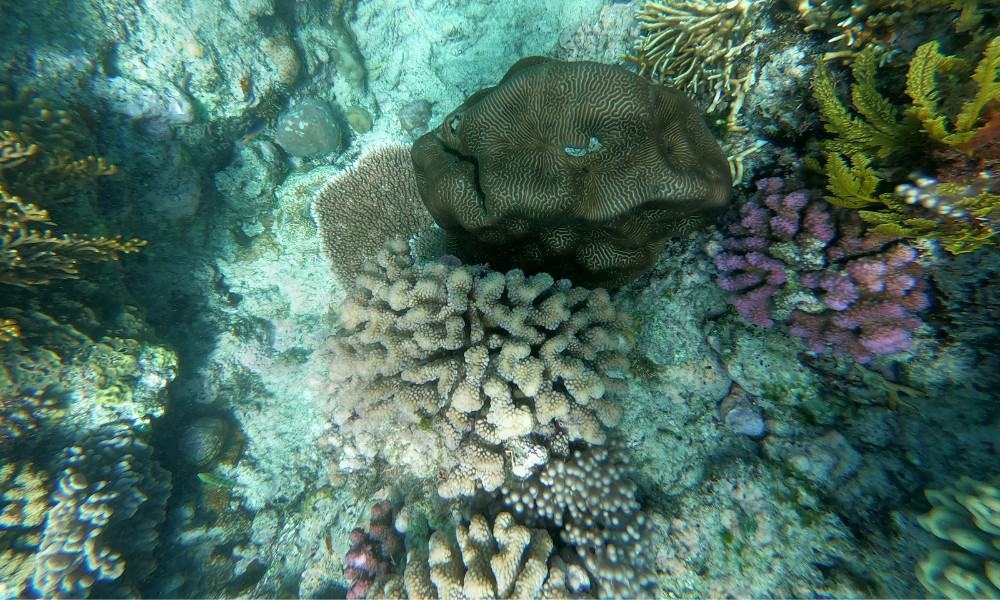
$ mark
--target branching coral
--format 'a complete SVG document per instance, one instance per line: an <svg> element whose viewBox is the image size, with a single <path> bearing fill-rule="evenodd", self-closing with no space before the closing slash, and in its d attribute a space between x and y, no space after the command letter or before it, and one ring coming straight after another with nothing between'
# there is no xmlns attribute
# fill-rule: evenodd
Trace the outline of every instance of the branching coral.
<svg viewBox="0 0 1000 600"><path fill-rule="evenodd" d="M393 523L396 512L390 502L386 501L375 504L371 510L371 517L368 531L356 527L350 534L351 547L344 558L344 574L350 583L347 594L348 600L366 598L372 585L378 578L387 576L391 571L393 566L402 559L403 542Z"/></svg>
<svg viewBox="0 0 1000 600"><path fill-rule="evenodd" d="M526 278L521 271L491 272L482 267L459 266L448 260L416 265L403 241L394 241L377 255L377 262L367 265L341 309L342 332L334 340L334 361L348 385L335 418L349 438L347 465L380 458L421 478L443 473L438 490L443 497L470 496L479 488L491 491L500 487L509 473L523 478L549 459L550 453L565 453L572 439L600 445L605 440L605 428L618 422L620 411L610 395L620 387L630 345L630 317L614 307L607 292L572 287L567 280L554 281L545 273Z"/></svg>
<svg viewBox="0 0 1000 600"><path fill-rule="evenodd" d="M64 466L52 497L53 508L47 513L32 581L35 590L44 596L71 597L137 595L137 585L150 575L155 565L153 554L158 541L157 527L163 521L171 476L154 461L151 448L136 437L136 431L124 424L111 424L103 427L63 453Z"/></svg>
<svg viewBox="0 0 1000 600"><path fill-rule="evenodd" d="M933 534L942 544L917 565L917 577L933 597L962 598L985 598L1000 597L1000 477L991 482L979 481L963 476L954 487L943 490L929 490L925 493L932 506L931 511L917 518L920 525Z"/></svg>
<svg viewBox="0 0 1000 600"><path fill-rule="evenodd" d="M666 0L662 3L648 2L641 5L637 14L641 30L645 33L636 46L636 56L628 58L639 65L640 73L651 75L661 82L674 85L704 103L707 111L711 113L728 106L727 126L738 130L737 117L753 75L753 57L756 51L752 32L753 22L749 15L752 3L747 0L731 0L723 2L700 0Z"/></svg>
<svg viewBox="0 0 1000 600"><path fill-rule="evenodd" d="M633 597L648 593L653 582L652 551L650 547L649 523L636 498L636 485L627 478L629 459L614 443L606 447L591 447L573 450L568 457L554 460L529 480L508 485L500 491L504 502L522 520L559 531L559 541L573 552L562 554L568 564L582 567L582 573L569 586L573 595L596 593L597 597Z"/></svg>
<svg viewBox="0 0 1000 600"><path fill-rule="evenodd" d="M26 597L27 585L36 562L41 529L47 511L50 507L48 501L48 481L44 473L31 464L18 464L12 461L5 461L0 466L0 593L5 597Z"/></svg>
<svg viewBox="0 0 1000 600"><path fill-rule="evenodd" d="M991 243L999 232L1000 194L989 177L972 179L953 169L942 170L943 177L959 175L958 179L934 182L934 192L915 190L897 172L913 170L914 150L931 146L932 151L963 152L969 155L995 153L994 130L998 127L985 109L1000 99L1000 36L990 41L971 76L972 94L953 118L943 113L940 100L941 79L945 73L969 71L962 60L939 54L937 41L920 46L908 70L906 90L913 102L902 113L876 89L876 57L869 49L858 54L853 66L855 82L851 87L852 106L856 114L840 102L830 69L824 65L818 66L813 90L826 128L834 137L824 141L830 203L858 210L861 218L872 225L875 233L896 237L938 240L945 249L955 254L973 251ZM886 190L885 176L896 181L896 190Z"/></svg>
<svg viewBox="0 0 1000 600"><path fill-rule="evenodd" d="M924 277L913 246L868 230L854 211L833 208L805 191L783 192L784 181L775 177L758 182L758 193L741 206L738 220L729 225L723 251L714 255L715 263L720 272L719 284L730 293L735 307L749 322L770 328L779 322L789 322L793 334L804 338L812 351L820 352L830 348L834 353L849 355L861 362L869 362L874 356L908 350L912 333L923 323L917 314L929 306Z"/></svg>

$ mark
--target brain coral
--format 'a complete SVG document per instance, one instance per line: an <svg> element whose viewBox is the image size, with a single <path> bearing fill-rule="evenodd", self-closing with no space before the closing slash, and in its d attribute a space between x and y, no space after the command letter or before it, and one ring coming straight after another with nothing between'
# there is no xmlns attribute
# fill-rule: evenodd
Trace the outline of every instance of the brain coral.
<svg viewBox="0 0 1000 600"><path fill-rule="evenodd" d="M612 287L629 282L654 263L668 236L687 233L723 210L729 201L731 182L726 156L711 135L697 107L678 90L652 83L622 68L590 62L564 62L531 56L514 64L497 86L478 91L448 116L438 128L416 140L411 153L421 197L436 222L448 232L453 251L469 262L487 262L499 269L517 268L571 278L576 285Z"/></svg>
<svg viewBox="0 0 1000 600"><path fill-rule="evenodd" d="M631 345L629 316L613 306L607 291L571 287L567 280L555 281L545 273L526 278L520 270L500 273L443 261L416 264L403 241L390 242L365 269L341 309L341 332L333 341L335 377L343 377L346 384L334 417L344 437L345 468L357 468L378 457L416 477L443 476L437 491L444 497L471 496L478 488L493 491L503 484L508 474L525 478L552 453L565 455L572 440L601 445L605 439L605 428L617 423L621 411L609 398L611 390L619 387Z"/></svg>

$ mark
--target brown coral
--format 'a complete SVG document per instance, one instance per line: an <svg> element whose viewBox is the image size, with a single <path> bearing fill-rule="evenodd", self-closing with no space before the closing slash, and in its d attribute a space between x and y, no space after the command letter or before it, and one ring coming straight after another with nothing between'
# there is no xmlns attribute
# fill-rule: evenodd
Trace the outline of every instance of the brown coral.
<svg viewBox="0 0 1000 600"><path fill-rule="evenodd" d="M349 285L360 271L364 261L373 258L386 241L398 237L407 238L432 226L434 222L424 208L418 192L408 148L402 145L387 145L369 149L351 166L331 178L316 195L312 205L312 213L318 227L324 250L333 271L341 285Z"/></svg>
<svg viewBox="0 0 1000 600"><path fill-rule="evenodd" d="M731 184L726 156L712 137L699 110L677 89L656 85L620 67L587 62L568 63L533 56L515 63L496 87L481 89L445 118L441 126L418 139L411 150L421 197L437 223L448 232L453 249L468 262L487 262L499 269L518 268L572 278L575 284L589 286L619 286L635 278L654 263L669 236L684 234L702 225L727 206Z"/></svg>

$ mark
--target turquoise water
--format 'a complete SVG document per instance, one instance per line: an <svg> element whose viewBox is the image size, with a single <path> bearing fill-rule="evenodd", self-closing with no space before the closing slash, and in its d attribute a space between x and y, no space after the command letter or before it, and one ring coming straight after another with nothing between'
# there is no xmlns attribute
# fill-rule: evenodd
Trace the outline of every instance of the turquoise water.
<svg viewBox="0 0 1000 600"><path fill-rule="evenodd" d="M1000 445L998 321L1000 314L1000 34L997 3L618 1L251 0L69 1L2 3L0 119L0 594L6 597L993 597L1000 594Z"/></svg>

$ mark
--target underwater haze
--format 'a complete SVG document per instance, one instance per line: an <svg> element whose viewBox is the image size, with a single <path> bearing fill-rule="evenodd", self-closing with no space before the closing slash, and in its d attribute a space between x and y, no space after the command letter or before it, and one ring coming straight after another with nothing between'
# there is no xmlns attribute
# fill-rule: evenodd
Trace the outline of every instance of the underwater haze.
<svg viewBox="0 0 1000 600"><path fill-rule="evenodd" d="M0 6L0 598L997 598L1000 594L1000 5L997 0L120 0L33 0Z"/></svg>

